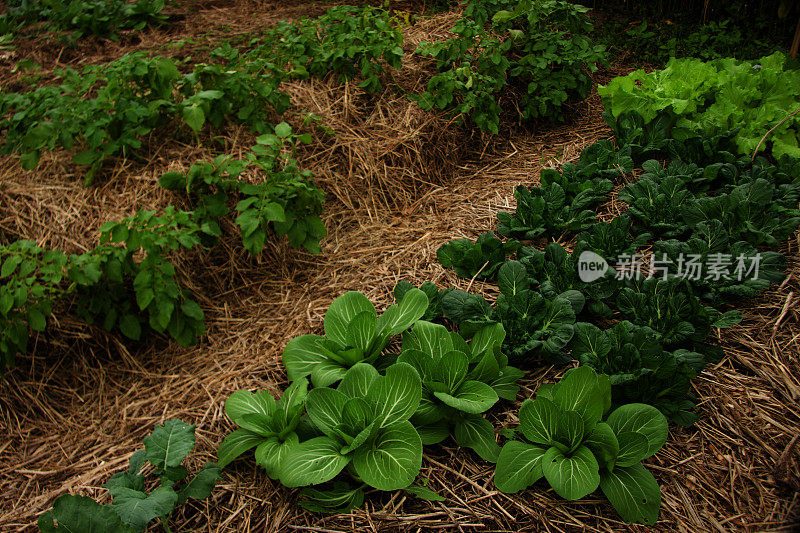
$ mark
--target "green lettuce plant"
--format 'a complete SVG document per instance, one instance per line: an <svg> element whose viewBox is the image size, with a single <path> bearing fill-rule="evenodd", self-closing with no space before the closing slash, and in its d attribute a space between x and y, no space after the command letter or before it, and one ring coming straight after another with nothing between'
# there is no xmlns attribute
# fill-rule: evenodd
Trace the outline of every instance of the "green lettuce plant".
<svg viewBox="0 0 800 533"><path fill-rule="evenodd" d="M311 421L323 435L289 446L280 473L280 482L289 487L296 487L321 484L331 480L346 468L352 477L369 486L382 490L396 490L410 485L420 470L422 455L422 442L416 428L409 420L418 408L422 393L420 376L409 364L397 363L388 368L382 377L372 365L358 362L346 372L337 388L317 387L310 391L306 398L306 410Z"/></svg>
<svg viewBox="0 0 800 533"><path fill-rule="evenodd" d="M469 343L455 332L450 332L443 326L419 320L403 338L403 348L397 362L407 363L416 369L422 380L423 394L419 407L411 418L425 445L441 442L452 433L458 445L474 449L484 460L495 461L499 452L492 424L481 415L502 398L513 401L518 390L515 383L524 373L518 369L508 366L508 358L500 352L505 333L501 324L486 325L476 332Z"/></svg>
<svg viewBox="0 0 800 533"><path fill-rule="evenodd" d="M668 430L666 418L653 406L634 403L621 406L609 414L611 406L611 390L608 378L583 365L567 373L563 379L553 386L540 388L535 400L526 400L519 411L520 431L526 440L510 441L503 446L497 461L495 484L499 490L509 493L519 492L543 477L558 495L569 500L576 500L587 496L599 488L625 521L653 524L657 521L661 499L660 490L654 476L640 463L656 453L666 441Z"/></svg>

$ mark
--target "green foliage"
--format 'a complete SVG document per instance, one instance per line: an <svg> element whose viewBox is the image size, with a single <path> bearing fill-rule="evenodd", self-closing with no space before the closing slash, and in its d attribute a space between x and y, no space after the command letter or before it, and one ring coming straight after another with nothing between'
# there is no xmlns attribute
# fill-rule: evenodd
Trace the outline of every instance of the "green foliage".
<svg viewBox="0 0 800 533"><path fill-rule="evenodd" d="M37 333L45 330L47 317L51 314L54 300L63 294L64 290L61 285L67 260L66 256L59 251L42 249L31 241L21 240L6 246L0 246L0 316L0 371L13 364L15 355L27 350L29 328Z"/></svg>
<svg viewBox="0 0 800 533"><path fill-rule="evenodd" d="M778 158L784 154L800 159L800 115L795 115L780 123L797 110L797 102L800 95L800 71L786 68L784 55L778 52L753 62L724 59L708 62L692 59L671 60L664 70L647 73L640 70L613 80L599 91L612 116L616 118L630 111L639 112L646 124L664 113L675 118L675 129L672 134L679 141L697 132L705 136L711 136L741 127L735 139L739 154L748 155L755 153L761 139L776 126L758 150L764 150Z"/></svg>
<svg viewBox="0 0 800 533"><path fill-rule="evenodd" d="M422 455L422 440L409 419L419 407L421 395L421 382L418 373L410 366L401 362L390 366L382 377L375 368L365 363L357 363L346 372L337 388L315 388L307 394L306 407L310 420L324 435L289 446L280 474L280 481L289 488L324 483L331 480L347 467L366 485L382 490L396 490L410 485L420 470Z"/></svg>
<svg viewBox="0 0 800 533"><path fill-rule="evenodd" d="M35 169L43 150L78 148L82 150L73 158L76 164L88 167L85 182L90 183L108 156L135 154L142 147L142 139L155 129L180 119L195 132L201 129L207 120L218 127L226 119L234 119L249 125L258 133L270 131L266 121L268 110L283 112L288 105L288 97L276 89L279 82L269 73L261 75L248 74L211 65L199 65L192 74L182 76L172 60L159 57L149 58L141 52L133 52L105 65L85 67L81 74L71 69L59 71L61 85L40 87L28 92L0 94L0 127L4 140L0 148L3 153L20 152L22 168Z"/></svg>
<svg viewBox="0 0 800 533"><path fill-rule="evenodd" d="M257 54L273 56L277 62L288 64L293 75L322 77L331 72L338 73L342 80L357 78L363 78L359 85L372 93L382 89L380 78L384 71L383 62L396 69L401 68L403 37L389 12L382 8L369 6L357 7L344 5L329 8L326 14L316 19L303 19L291 22L283 21L273 30L267 34L262 50Z"/></svg>
<svg viewBox="0 0 800 533"><path fill-rule="evenodd" d="M397 361L413 366L422 379L422 399L412 419L425 445L439 443L452 433L458 445L474 449L483 459L494 462L499 452L492 424L480 415L489 409L501 398L513 401L519 388L514 383L523 375L522 371L508 365L508 359L500 350L505 334L500 324L487 325L476 331L469 344L456 332L448 332L444 326L419 320L403 338L403 349Z"/></svg>
<svg viewBox="0 0 800 533"><path fill-rule="evenodd" d="M652 406L634 403L624 405L608 414L611 407L611 387L607 376L597 375L590 367L580 367L568 372L560 382L548 388L540 388L535 400L526 400L519 411L520 429L527 441L511 441L505 444L498 457L495 484L501 491L512 493L526 488L544 477L555 492L565 499L578 500L600 488L625 521L653 524L657 521L660 507L660 490L654 477L641 465L641 461L655 454L665 443L668 431L666 418Z"/></svg>
<svg viewBox="0 0 800 533"><path fill-rule="evenodd" d="M463 278L490 279L496 278L497 272L501 265L506 261L507 257L517 251L522 246L519 242L513 239L506 242L501 241L491 232L487 232L478 237L475 242L465 238L452 240L438 248L437 253L438 262L445 268L454 268L457 274Z"/></svg>
<svg viewBox="0 0 800 533"><path fill-rule="evenodd" d="M575 327L575 336L571 344L573 356L582 365L589 366L599 373L608 375L610 381L613 405L617 406L629 403L641 403L654 406L671 421L681 425L692 426L697 420L697 415L692 412L695 406L691 388L691 380L704 368L706 361L701 354L682 349L667 352L658 341L659 335L647 327L638 327L627 321L621 321L611 328L602 330L593 324L579 322Z"/></svg>
<svg viewBox="0 0 800 533"><path fill-rule="evenodd" d="M402 333L422 317L429 305L428 297L420 289L411 289L404 294L402 299L379 316L374 306L367 297L356 291L351 291L335 299L326 313L324 320L325 336L305 335L292 339L283 350L283 361L291 382L309 375L315 387L326 387L342 379L350 368L359 363L375 363L393 336Z"/></svg>
<svg viewBox="0 0 800 533"><path fill-rule="evenodd" d="M419 288L428 298L428 307L420 319L428 322L432 322L443 317L444 313L443 308L443 298L453 289L439 289L434 283L428 282L424 282ZM415 288L412 284L406 281L399 281L393 292L394 297L397 302L401 301L409 291Z"/></svg>
<svg viewBox="0 0 800 533"><path fill-rule="evenodd" d="M641 247L649 243L652 236L647 233L640 233L633 238L631 231L632 227L632 219L628 214L614 217L610 222L599 222L577 236L577 243L573 255L578 255L585 250L593 251L610 262L614 262L621 256L626 255L631 256Z"/></svg>
<svg viewBox="0 0 800 533"><path fill-rule="evenodd" d="M61 496L55 501L53 509L43 514L38 521L39 530L43 532L80 531L103 533L143 532L152 520L158 518L167 531L169 518L176 506L183 505L189 498L206 499L210 495L219 476L220 469L215 463L208 463L190 479L188 470L181 464L195 445L195 427L174 418L156 427L152 434L144 439L144 449L131 456L128 470L115 474L104 486L114 498L110 505L100 505L89 498L67 495ZM150 485L146 476L141 471L146 461L153 466L153 475L160 477L159 487L149 492L144 488Z"/></svg>
<svg viewBox="0 0 800 533"><path fill-rule="evenodd" d="M304 412L308 382L305 378L295 381L287 388L280 400L276 402L267 390L254 393L244 390L233 393L225 403L225 413L240 428L227 435L218 449L219 467L223 468L246 451L255 448L256 463L265 469L268 475L274 479L278 478L289 448L300 441L300 434L303 434L302 416Z"/></svg>
<svg viewBox="0 0 800 533"><path fill-rule="evenodd" d="M588 35L593 27L585 15L586 9L562 0L535 1L525 0L519 2L470 2L463 17L450 31L456 36L445 41L421 44L416 53L436 59L438 73L429 80L426 92L413 97L424 110L434 108L451 111L455 115L466 116L482 130L497 134L502 110L498 102L504 93L513 92L518 96L517 109L521 120L545 118L555 121L564 121L564 107L570 100L586 98L591 84L590 71L596 70L596 64L605 62L604 47L594 45Z"/></svg>
<svg viewBox="0 0 800 533"><path fill-rule="evenodd" d="M168 17L161 13L166 4L166 0L138 0L134 2L127 2L123 0L41 0L37 1L19 0L12 0L7 4L8 16L13 20L22 23L31 23L44 20L46 28L71 32L70 39L74 42L86 35L94 35L117 40L119 30L140 30L149 25L154 26L164 23Z"/></svg>
<svg viewBox="0 0 800 533"><path fill-rule="evenodd" d="M443 302L445 316L459 325L459 331L465 338L470 338L487 325L502 324L506 334L502 349L513 361L540 357L549 363L562 363L570 359L563 350L573 337L576 314L582 310L585 300L580 292L572 290L548 298L532 288L530 279L524 265L517 261L509 261L500 268L498 278L500 292L494 308L481 296L454 289L445 296Z"/></svg>

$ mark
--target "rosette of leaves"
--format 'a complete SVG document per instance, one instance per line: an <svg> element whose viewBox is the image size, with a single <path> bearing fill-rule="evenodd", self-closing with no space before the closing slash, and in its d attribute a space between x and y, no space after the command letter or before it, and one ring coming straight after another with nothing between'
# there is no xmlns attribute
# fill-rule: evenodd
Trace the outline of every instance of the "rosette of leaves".
<svg viewBox="0 0 800 533"><path fill-rule="evenodd" d="M746 241L756 246L764 244L775 245L789 237L800 224L800 212L795 205L790 208L781 206L773 201L776 186L765 179L759 178L753 181L736 186L730 192L718 194L712 197L703 197L688 199L682 209L683 218L689 227L694 228L701 223L717 220L722 222L723 227L734 241Z"/></svg>
<svg viewBox="0 0 800 533"><path fill-rule="evenodd" d="M689 230L682 214L682 210L687 203L694 199L694 195L688 190L684 181L676 176L666 176L658 180L643 178L633 183L626 185L619 193L619 199L629 205L627 213L633 221L635 233L650 233L657 237L670 238L680 237Z"/></svg>
<svg viewBox="0 0 800 533"><path fill-rule="evenodd" d="M496 237L493 232L486 232L478 237L476 241L465 238L452 240L440 246L437 252L437 259L444 268L453 268L460 277L492 280L496 278L497 272L501 265L505 263L508 257L518 250L522 245L514 239L504 242Z"/></svg>
<svg viewBox="0 0 800 533"><path fill-rule="evenodd" d="M632 219L625 214L614 218L609 222L600 221L585 231L578 235L575 249L571 255L579 257L581 252L588 250L595 252L610 263L616 263L622 255L632 256L639 248L649 244L651 237L648 233L642 233L632 237Z"/></svg>
<svg viewBox="0 0 800 533"><path fill-rule="evenodd" d="M728 328L741 321L742 315L739 310L732 310L721 313L713 308L704 306L692 290L687 280L675 277L664 279L652 277L628 281L627 286L622 288L617 297L616 303L618 309L626 319L638 326L646 326L655 331L659 342L668 347L684 344L701 343L706 340L711 333L711 328Z"/></svg>
<svg viewBox="0 0 800 533"><path fill-rule="evenodd" d="M165 530L169 531L168 522L171 514L176 507L185 503L188 498L205 499L210 495L219 476L220 469L215 463L208 463L190 479L188 469L181 464L195 445L195 427L174 418L156 427L152 434L144 439L144 450L138 451L130 458L128 470L115 474L104 486L112 494L113 502L108 505L101 505L90 498L67 495L59 497L55 502L53 509L41 515L37 523L41 532L48 533L83 531L113 532L117 533L142 532L152 520L158 518ZM146 491L148 477L140 472L146 461L153 466L153 475L160 477L160 485L152 491Z"/></svg>
<svg viewBox="0 0 800 533"><path fill-rule="evenodd" d="M610 268L599 278L589 283L581 281L578 270L578 260L584 245L579 242L574 253L570 254L558 243L549 243L542 251L532 247L523 247L518 253L519 261L524 265L530 279L530 284L538 290L545 298L553 299L561 295L573 295L569 298L574 300L576 291L584 297L586 309L595 316L609 317L613 312L608 303L619 291L619 284L614 270ZM581 312L583 306L575 307L577 313Z"/></svg>
<svg viewBox="0 0 800 533"><path fill-rule="evenodd" d="M469 343L455 332L450 332L443 326L419 320L410 332L404 335L403 348L398 360L414 367L422 379L422 400L412 419L425 445L440 443L452 433L458 446L471 448L485 460L494 462L499 452L492 424L481 415L490 408L501 398L511 401L515 399L518 388L514 383L525 374L518 369L508 366L508 358L500 351L505 334L501 324L487 325L477 330Z"/></svg>
<svg viewBox="0 0 800 533"><path fill-rule="evenodd" d="M519 411L520 431L526 440L506 442L499 454L495 476L495 484L499 490L509 493L519 492L543 477L558 495L571 501L585 497L599 488L626 522L654 524L658 518L661 499L658 483L640 462L655 454L665 443L668 432L667 420L657 409L649 405L634 403L623 405L608 414L611 407L610 385L607 376L598 375L591 368L582 366L567 373L561 381L550 387L540 388L535 400L525 400Z"/></svg>
<svg viewBox="0 0 800 533"><path fill-rule="evenodd" d="M634 168L634 162L630 155L631 147L622 145L620 149L616 148L613 141L608 139L603 139L590 145L582 150L578 163L574 165L569 163L562 166L562 174L566 177L570 177L573 172L570 167L576 167L580 174L588 178L614 180L632 172ZM605 194L610 191L612 187L608 187L608 191L599 194ZM603 183L603 188L607 188L607 184Z"/></svg>
<svg viewBox="0 0 800 533"><path fill-rule="evenodd" d="M517 200L517 207L515 213L499 212L497 216L499 222L498 231L502 235L529 240L541 235L556 236L566 233L579 232L588 228L596 222L594 207L607 200L606 196L614 186L609 179L594 178L574 182L572 173L579 175L574 166L570 166L563 173L553 169L543 170L541 174L541 186L529 188L522 186L516 188L514 195Z"/></svg>
<svg viewBox="0 0 800 533"><path fill-rule="evenodd" d="M428 297L420 289L412 289L405 293L401 301L391 306L379 317L374 306L367 297L356 291L350 291L334 300L326 313L324 320L325 336L313 335L304 335L291 340L284 349L283 360L290 382L310 375L314 387L326 387L342 379L349 368L358 363L375 363L392 337L408 329L425 313L429 304Z"/></svg>
<svg viewBox="0 0 800 533"><path fill-rule="evenodd" d="M420 319L429 322L433 322L444 317L444 313L442 301L445 295L449 293L453 289L439 289L433 282L424 282L419 288L428 298L429 303L428 307ZM395 286L393 293L394 297L397 302L401 301L409 291L415 288L410 282L402 280Z"/></svg>
<svg viewBox="0 0 800 533"><path fill-rule="evenodd" d="M458 324L460 333L470 339L478 330L489 324L502 324L506 334L501 350L513 360L540 357L551 364L562 364L570 359L563 350L572 338L576 314L580 312L586 300L579 291L566 291L552 298L546 298L531 288L531 281L524 266L519 261L509 261L501 267L498 277L498 284L500 291L494 308L481 296L454 289L444 297L443 304L445 316Z"/></svg>
<svg viewBox="0 0 800 533"><path fill-rule="evenodd" d="M666 268L669 275L680 277L685 275L688 267L686 265L687 257L705 266L706 272L699 276L691 276L686 278L696 294L702 299L714 305L718 305L739 299L755 297L775 283L780 283L785 277L786 259L781 253L770 251L760 251L748 242L732 242L719 219L697 224L694 232L686 241L672 240L655 242L653 251L662 268ZM715 263L719 268L719 274L708 273L708 268Z"/></svg>
<svg viewBox="0 0 800 533"><path fill-rule="evenodd" d="M635 167L648 160L663 159L666 155L668 141L671 137L671 131L675 121L674 117L668 114L659 115L656 119L650 122L646 122L641 115L634 111L630 111L621 114L615 119L609 111L604 116L606 121L614 130L615 138L618 145L626 147Z"/></svg>
<svg viewBox="0 0 800 533"><path fill-rule="evenodd" d="M229 419L240 427L225 437L218 450L218 465L222 469L242 454L255 447L256 463L265 469L270 478L278 479L288 449L299 442L302 437L308 438L315 435L313 428L303 418L308 385L308 380L303 378L293 382L284 392L280 400L276 401L268 391L258 391L254 393L244 390L233 393L225 403L225 411Z"/></svg>
<svg viewBox="0 0 800 533"><path fill-rule="evenodd" d="M781 207L789 209L796 208L800 200L800 159L784 156L775 163L763 157L756 158L745 170L741 172L739 180L731 185L737 185L746 181L755 181L760 178L765 180L774 185L772 202ZM750 162L749 158L745 158L746 162Z"/></svg>
<svg viewBox="0 0 800 533"><path fill-rule="evenodd" d="M68 259L61 251L41 249L32 241L20 240L5 246L0 246L0 371L13 364L16 353L26 352L30 330L41 332L45 330L47 319L51 314L54 300L64 293L65 289L60 286Z"/></svg>
<svg viewBox="0 0 800 533"><path fill-rule="evenodd" d="M575 336L571 344L573 356L582 365L590 366L597 372L608 376L611 384L612 404L617 406L629 403L641 403L654 406L672 422L686 426L694 424L698 418L694 411L695 405L690 380L700 373L707 362L701 354L683 349L667 352L658 341L658 335L649 328L635 326L629 322L623 321L610 328L603 330L590 323L578 323L575 327Z"/></svg>
<svg viewBox="0 0 800 533"><path fill-rule="evenodd" d="M358 362L348 370L336 389L320 387L311 390L306 397L306 410L311 421L324 435L289 446L280 474L280 481L289 488L320 484L330 481L346 468L351 476L362 483L380 490L394 490L406 487L412 483L421 468L422 442L414 426L409 420L418 408L422 392L420 377L413 367L404 363L396 363L388 368L382 377L372 365Z"/></svg>

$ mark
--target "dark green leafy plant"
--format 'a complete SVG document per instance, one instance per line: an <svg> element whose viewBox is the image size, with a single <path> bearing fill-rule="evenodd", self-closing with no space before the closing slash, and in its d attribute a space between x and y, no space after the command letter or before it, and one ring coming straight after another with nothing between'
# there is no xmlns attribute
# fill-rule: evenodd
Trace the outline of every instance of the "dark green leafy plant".
<svg viewBox="0 0 800 533"><path fill-rule="evenodd" d="M437 249L437 257L441 265L446 268L453 268L459 276L464 278L491 279L496 278L498 269L504 264L508 257L518 250L522 245L517 241L512 239L505 242L499 239L491 232L485 232L475 241L465 238L452 240Z"/></svg>
<svg viewBox="0 0 800 533"><path fill-rule="evenodd" d="M422 455L422 442L414 426L409 420L418 408L422 392L420 377L412 367L403 363L394 364L386 370L385 376L380 376L373 366L358 362L347 371L336 389L318 387L310 391L306 399L306 407L310 420L324 435L289 446L280 474L281 483L289 487L314 485L330 481L346 468L352 477L369 486L382 490L395 490L409 486L420 471Z"/></svg>
<svg viewBox="0 0 800 533"><path fill-rule="evenodd" d="M500 351L505 334L500 324L488 325L476 331L469 344L457 334L440 325L419 321L403 339L403 348L398 360L415 368L422 379L422 400L411 418L425 445L441 442L452 433L459 446L470 447L484 459L494 463L499 452L492 424L480 414L491 408L500 398L513 401L519 388L514 383L523 375L522 371L508 365L508 358Z"/></svg>
<svg viewBox="0 0 800 533"><path fill-rule="evenodd" d="M137 452L130 458L128 470L116 474L104 485L114 499L110 505L100 505L90 498L67 495L59 497L55 502L52 510L45 513L38 520L39 530L45 533L80 531L117 532L142 532L152 520L158 518L165 530L169 531L168 523L170 515L176 507L185 503L188 498L205 499L210 495L219 476L220 468L214 463L208 463L190 479L188 470L181 464L195 445L195 427L174 418L156 427L152 434L144 439L145 449ZM140 472L146 461L154 468L153 474L160 477L160 486L149 492L145 490L147 477Z"/></svg>
<svg viewBox="0 0 800 533"><path fill-rule="evenodd" d="M413 325L425 312L429 304L428 297L420 289L410 289L397 304L391 306L379 317L374 306L367 297L356 291L351 291L335 299L325 314L324 323L325 336L305 335L292 339L283 351L283 361L291 382L309 375L315 387L326 387L342 379L350 367L358 363L375 363L393 336L401 333Z"/></svg>
<svg viewBox="0 0 800 533"><path fill-rule="evenodd" d="M672 422L687 426L693 425L699 419L693 411L695 405L690 382L703 368L706 362L703 355L683 349L667 352L658 341L658 335L647 327L638 327L625 320L611 328L602 330L593 324L579 323L575 325L575 336L571 344L573 356L582 365L591 366L597 373L608 375L611 385L612 405L617 406L629 403L641 403L654 406Z"/></svg>
<svg viewBox="0 0 800 533"><path fill-rule="evenodd" d="M538 357L552 364L562 364L570 359L564 350L574 334L575 315L583 309L585 299L581 293L573 290L567 291L552 298L546 298L532 288L530 279L524 265L517 261L509 261L500 268L498 282L500 291L494 308L481 296L454 289L443 300L445 316L458 324L460 333L466 338L470 338L486 325L502 324L506 334L501 350L513 360L520 360Z"/></svg>
<svg viewBox="0 0 800 533"><path fill-rule="evenodd" d="M593 251L610 262L616 262L620 256L636 254L637 249L649 243L652 236L646 233L637 234L635 238L631 235L632 221L628 215L622 215L614 218L609 222L598 222L590 228L578 235L576 245L573 254L579 254L585 250Z"/></svg>
<svg viewBox="0 0 800 533"><path fill-rule="evenodd" d="M659 486L651 473L640 463L656 453L666 441L668 430L666 418L655 407L635 403L623 405L609 414L611 403L610 385L607 376L597 375L589 366L570 370L557 385L540 389L535 400L525 400L519 412L520 430L527 441L511 441L505 444L498 458L494 484L502 491L512 493L528 487L543 477L558 495L569 500L581 499L599 488L625 521L653 524L657 521L661 499Z"/></svg>
<svg viewBox="0 0 800 533"><path fill-rule="evenodd" d="M684 181L677 176L667 176L659 180L644 178L625 186L619 193L619 199L629 205L628 214L634 222L634 234L648 233L661 237L670 238L682 236L687 232L688 228L682 216L682 210L686 203L693 199L692 193L687 189Z"/></svg>
<svg viewBox="0 0 800 533"><path fill-rule="evenodd" d="M419 288L428 298L429 304L425 312L419 319L429 322L432 322L442 318L444 315L442 299L453 289L439 289L433 282L424 282ZM400 281L395 287L393 294L396 301L400 302L410 290L415 288L412 284L406 281Z"/></svg>
<svg viewBox="0 0 800 533"><path fill-rule="evenodd" d="M274 479L278 479L288 449L300 441L300 435L306 436L314 431L303 431L302 416L305 410L305 400L307 393L308 380L303 378L293 382L284 392L280 400L276 402L267 390L254 393L244 390L233 393L225 403L225 413L239 428L225 437L218 450L219 467L223 468L246 451L255 448L256 463L265 469L268 475Z"/></svg>

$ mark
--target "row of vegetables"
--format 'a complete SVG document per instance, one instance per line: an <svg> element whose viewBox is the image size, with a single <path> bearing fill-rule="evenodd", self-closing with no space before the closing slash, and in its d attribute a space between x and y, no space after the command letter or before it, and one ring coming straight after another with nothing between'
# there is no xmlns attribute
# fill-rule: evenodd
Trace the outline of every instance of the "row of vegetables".
<svg viewBox="0 0 800 533"><path fill-rule="evenodd" d="M800 221L800 161L792 157L793 121L783 121L778 139L763 138L755 147L711 109L731 83L750 86L758 76L763 88L796 75L772 57L769 69L725 63L734 74L692 109L657 91L636 93L655 74L633 73L630 82L613 82L603 91L615 137L587 147L578 162L542 172L539 186L517 188L517 210L498 214L498 234L448 242L439 251L439 261L462 276L498 284L499 296L492 302L463 290L400 283L395 289L396 304L379 314L367 297L353 291L333 301L324 318L324 335L305 335L289 341L282 356L290 384L278 401L267 391L235 391L224 409L237 428L220 443L217 460L191 478L181 463L194 445L194 426L170 420L145 439L145 449L106 485L114 500L106 507L81 496L62 496L39 521L40 530L142 531L153 518L167 525L173 509L190 498L208 498L222 469L250 450L269 476L288 487L301 487L302 505L316 512L346 512L362 504L369 491L404 490L423 499L443 499L418 478L425 448L450 440L496 465L494 486L512 494L544 480L563 499L581 499L599 488L625 521L652 524L658 520L661 495L656 479L642 464L666 443L669 422L689 426L697 421L691 379L724 354L712 339L715 329L738 324L742 304L785 277L785 257L774 249L795 231ZM12 280L0 294L0 311L6 318L24 307L31 294L38 303L13 326L18 337L43 328L66 268L71 290L88 299L86 315L118 326L125 335L137 339L145 324L157 331L170 330L177 309L188 319L172 336L190 343L202 330L202 310L173 283L174 267L162 258L168 251L209 243L221 235L218 221L235 195L244 245L255 254L263 247L267 227L283 228L293 244L318 252L320 199L304 200L308 218L293 231L288 208L266 192L237 178L252 165L270 174L289 169L298 190L306 180L284 148L305 141L281 124L266 128L246 162L222 158L161 177L162 187L186 193L193 211L170 211L161 218L147 212L103 228L105 247L86 257L41 250L24 241L4 250L0 277ZM386 36L396 34L365 9L357 21L336 12L328 19L337 39L369 26L382 47L357 57L368 90L379 90L380 60L399 64L400 50L385 47ZM519 427L497 430L485 415L499 403L516 401L525 368L578 361L554 384L543 385L518 408ZM287 25L276 42L310 72L327 47L312 48L311 26ZM195 132L224 96L197 90L197 100L153 101L180 113ZM540 12L524 2L508 11L492 3L485 18L511 32L519 30L510 21L538 24ZM42 128L19 135L18 145L34 151L61 141ZM627 91L642 99L657 98L654 112L642 115L625 108ZM465 78L452 86L470 92L478 75L443 61L442 70ZM599 259L600 275L590 280L580 274L587 252ZM626 212L608 221L598 221L597 210L614 201ZM346 76L355 59L333 54L330 58ZM102 283L125 296L91 300ZM716 270L696 275L687 271L687 258ZM230 48L216 51L233 65L246 60ZM123 301L135 301L138 308L109 319ZM142 71L144 77L179 79L167 71ZM144 471L160 476L160 486L150 492ZM474 114L490 132L496 119ZM18 343L0 346L4 354L25 348ZM141 263L132 258L140 248L147 254ZM37 281L41 273L52 277L51 284ZM752 103L775 95L754 95Z"/></svg>

